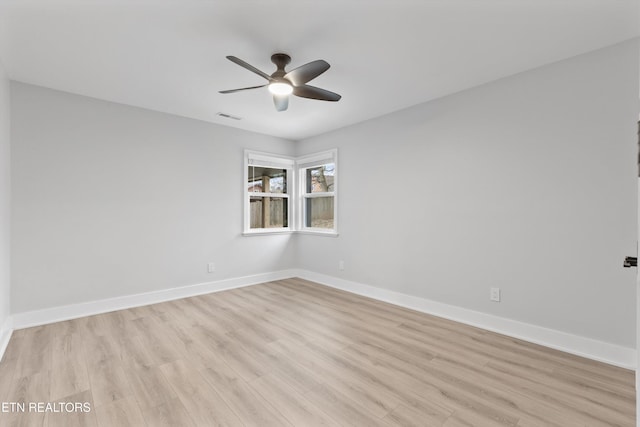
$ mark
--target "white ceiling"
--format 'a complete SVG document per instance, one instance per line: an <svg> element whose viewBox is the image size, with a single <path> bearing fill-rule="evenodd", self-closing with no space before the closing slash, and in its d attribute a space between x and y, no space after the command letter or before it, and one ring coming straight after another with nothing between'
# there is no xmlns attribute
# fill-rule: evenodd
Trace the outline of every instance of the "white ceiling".
<svg viewBox="0 0 640 427"><path fill-rule="evenodd" d="M11 79L79 94L297 140L368 119L513 74L635 37L639 34L637 0L281 0L135 1L94 0L72 1L48 0L0 0L0 57ZM266 88L226 95L217 91L265 83L262 78L225 59L226 54L236 56L270 74L275 70L269 56L280 51L293 57L288 70L319 58L331 63L330 70L309 83L341 94L344 98L336 103L292 97L288 111L277 113ZM216 116L219 111L243 118L236 122Z"/></svg>

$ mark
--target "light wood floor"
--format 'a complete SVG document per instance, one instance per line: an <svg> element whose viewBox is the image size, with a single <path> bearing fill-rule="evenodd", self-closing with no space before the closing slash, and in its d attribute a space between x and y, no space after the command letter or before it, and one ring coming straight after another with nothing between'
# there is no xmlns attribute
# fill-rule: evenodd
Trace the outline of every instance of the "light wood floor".
<svg viewBox="0 0 640 427"><path fill-rule="evenodd" d="M0 425L52 426L279 426L564 426L635 426L635 392L632 372L300 280L291 279L15 331L0 366L0 402L91 402L90 413L0 413Z"/></svg>

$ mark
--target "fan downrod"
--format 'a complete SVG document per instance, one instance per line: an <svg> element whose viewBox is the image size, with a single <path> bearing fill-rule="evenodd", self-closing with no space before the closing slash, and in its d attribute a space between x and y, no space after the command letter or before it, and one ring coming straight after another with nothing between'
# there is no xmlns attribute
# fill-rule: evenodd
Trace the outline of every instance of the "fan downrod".
<svg viewBox="0 0 640 427"><path fill-rule="evenodd" d="M277 67L279 72L280 71L284 71L284 67L290 63L292 58L288 55L283 53L276 53L271 56L271 60Z"/></svg>

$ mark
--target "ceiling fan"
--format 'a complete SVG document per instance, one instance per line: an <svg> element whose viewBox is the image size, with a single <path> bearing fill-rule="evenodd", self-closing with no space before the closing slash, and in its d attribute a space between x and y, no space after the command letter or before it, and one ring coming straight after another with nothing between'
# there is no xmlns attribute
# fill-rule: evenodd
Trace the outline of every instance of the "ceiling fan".
<svg viewBox="0 0 640 427"><path fill-rule="evenodd" d="M289 95L291 94L305 98L328 101L337 101L341 99L341 96L333 92L305 84L325 72L330 66L326 61L322 60L313 61L303 65L288 72L284 69L286 65L290 63L291 59L289 55L281 53L276 53L271 56L271 61L276 65L277 69L275 72L269 75L244 61L234 56L227 56L226 58L246 69L266 79L268 83L264 85L221 91L219 93L226 94L241 91L260 88L267 86L273 97L274 103L277 111L285 111L288 107Z"/></svg>

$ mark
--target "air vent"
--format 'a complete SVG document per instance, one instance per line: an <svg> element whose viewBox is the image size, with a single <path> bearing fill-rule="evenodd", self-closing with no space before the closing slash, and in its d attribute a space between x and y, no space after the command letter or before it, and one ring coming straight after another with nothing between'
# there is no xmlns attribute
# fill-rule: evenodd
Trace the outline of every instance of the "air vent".
<svg viewBox="0 0 640 427"><path fill-rule="evenodd" d="M216 115L220 117L221 117L234 120L241 120L241 118L236 116L231 115L226 113L220 112L219 111Z"/></svg>

